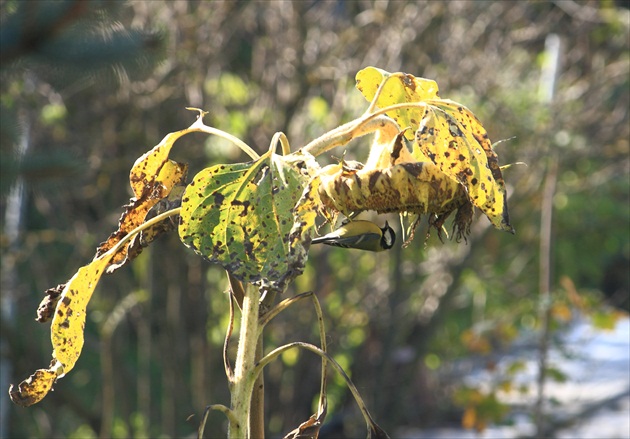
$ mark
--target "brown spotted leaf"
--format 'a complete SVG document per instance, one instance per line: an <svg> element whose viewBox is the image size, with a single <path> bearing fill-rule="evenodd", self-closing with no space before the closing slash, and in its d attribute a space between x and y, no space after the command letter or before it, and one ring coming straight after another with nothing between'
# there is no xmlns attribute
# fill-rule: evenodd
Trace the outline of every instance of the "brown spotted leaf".
<svg viewBox="0 0 630 439"><path fill-rule="evenodd" d="M32 375L17 386L11 385L9 391L10 399L16 404L25 407L27 407L37 403L43 399L50 391L57 377L57 372L51 365L51 369L39 369Z"/></svg>
<svg viewBox="0 0 630 439"><path fill-rule="evenodd" d="M97 258L112 248L131 231L145 222L148 212L157 204L168 196L173 188L185 179L188 165L179 163L168 159L161 161L167 153L175 139L171 139L170 143L158 145L160 154L155 153L155 149L141 157L133 167L130 179L132 187L137 196L131 199L129 204L125 206L125 210L120 218L118 230L112 233L106 241L100 244L96 254ZM130 260L128 253L128 246L123 246L111 260L111 266L107 268L110 274ZM150 176L138 172L138 166L145 170L157 168L157 174ZM161 165L158 169L156 164L151 161L158 161ZM179 133L171 134L164 139L169 137ZM145 177L140 179L139 174ZM138 251L132 256L137 256Z"/></svg>
<svg viewBox="0 0 630 439"><path fill-rule="evenodd" d="M498 163L498 159L492 148L485 130L476 117L466 108L452 101L443 100L433 105L427 105L416 133L416 147L434 163L449 177L460 183L465 187L471 202L483 211L495 227L504 231L513 232L509 219L504 181Z"/></svg>
<svg viewBox="0 0 630 439"><path fill-rule="evenodd" d="M119 227L117 231L113 232L105 242L101 243L96 252L96 257L98 257L111 249L132 230L141 225L146 219L148 212L162 200L169 195L175 186L183 184L186 178L187 170L187 165L176 162L168 158L174 143L181 137L189 133L201 131L204 126L202 120L204 111L199 110L198 120L186 129L167 134L158 145L137 159L130 172L130 184L135 197L131 199L119 221ZM107 272L111 273L131 259L127 249L133 246L122 247L119 252L113 258ZM133 256L137 256L141 247L136 243Z"/></svg>
<svg viewBox="0 0 630 439"><path fill-rule="evenodd" d="M298 154L283 157L270 152L253 162L208 167L199 173L188 186L183 196L179 234L182 242L213 263L218 263L239 280L272 289L282 289L288 281L301 272L306 259L306 253L301 236L309 232L312 225L295 223L294 209L309 179L308 171L311 165L305 167L305 160L312 159Z"/></svg>
<svg viewBox="0 0 630 439"><path fill-rule="evenodd" d="M41 401L51 389L55 380L64 376L73 368L80 355L84 342L84 331L87 305L97 284L115 252L114 249L83 267L65 284L56 302L51 328L51 339L53 347L53 358L50 368L37 370L32 376L25 380L16 387L12 385L10 389L10 394L12 401L19 405L28 406ZM55 293L59 292L55 289L51 290Z"/></svg>
<svg viewBox="0 0 630 439"><path fill-rule="evenodd" d="M396 104L421 102L433 99L439 99L438 94L439 90L436 82L428 79L415 77L409 74L401 73L390 73L374 67L367 67L356 74L356 87L370 103L374 98L379 87L383 81L387 79L376 103L379 108L384 108ZM402 108L385 113L396 121L402 130L406 130L405 135L408 140L412 140L420 120L420 110L412 108Z"/></svg>
<svg viewBox="0 0 630 439"><path fill-rule="evenodd" d="M159 237L176 229L179 222L179 216L175 215L170 217L151 226L135 236L128 247L127 260L133 260L152 242ZM167 197L161 200L154 206L150 210L144 220L147 221L158 215L177 208L181 206L181 199L185 189L185 185L176 185Z"/></svg>
<svg viewBox="0 0 630 439"><path fill-rule="evenodd" d="M56 308L51 327L51 338L53 346L53 358L57 359L63 366L63 375L69 372L74 366L80 354L84 342L83 331L85 326L87 305L113 253L106 253L103 257L95 259L89 264L81 268L77 272L68 282L61 295Z"/></svg>
<svg viewBox="0 0 630 439"><path fill-rule="evenodd" d="M163 166L167 163L171 148L177 139L185 135L196 130L190 128L167 134L158 145L137 159L132 168L129 177L131 187L136 198L143 198L147 192L153 192L156 181L163 181L167 184L169 183L165 180L170 178L170 172L162 173ZM170 183L175 184L178 176L173 176Z"/></svg>
<svg viewBox="0 0 630 439"><path fill-rule="evenodd" d="M407 139L415 141L412 156L419 162L429 161L435 164L445 176L463 185L466 190L471 203L482 210L496 228L514 233L509 221L505 186L497 156L492 147L485 129L472 112L462 105L447 99L441 99L438 94L438 86L434 81L402 73L389 73L373 67L368 67L357 74L357 87L369 102L376 98L376 107L384 109L395 104L411 104L407 107L395 109L385 113L397 122ZM376 94L380 86L382 90L377 99Z"/></svg>

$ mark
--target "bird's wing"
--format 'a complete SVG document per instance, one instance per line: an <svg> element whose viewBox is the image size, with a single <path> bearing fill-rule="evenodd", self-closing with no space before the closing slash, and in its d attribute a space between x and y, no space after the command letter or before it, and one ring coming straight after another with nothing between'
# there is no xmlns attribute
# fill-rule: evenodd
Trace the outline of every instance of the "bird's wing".
<svg viewBox="0 0 630 439"><path fill-rule="evenodd" d="M375 233L368 233L357 236L341 237L338 234L332 233L312 240L311 243L314 244L321 243L341 247L348 248L352 248L357 247L357 245L364 241L374 239L380 239L380 235Z"/></svg>

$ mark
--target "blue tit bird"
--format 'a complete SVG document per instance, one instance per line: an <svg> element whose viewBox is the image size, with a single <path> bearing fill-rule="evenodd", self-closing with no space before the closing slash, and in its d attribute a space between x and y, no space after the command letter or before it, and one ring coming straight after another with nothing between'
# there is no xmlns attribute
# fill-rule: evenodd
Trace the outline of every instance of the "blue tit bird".
<svg viewBox="0 0 630 439"><path fill-rule="evenodd" d="M395 242L395 235L394 231L386 221L383 228L372 222L363 220L349 221L333 232L312 240L311 244L317 244L319 243L346 248L353 248L376 252L387 250L392 248Z"/></svg>

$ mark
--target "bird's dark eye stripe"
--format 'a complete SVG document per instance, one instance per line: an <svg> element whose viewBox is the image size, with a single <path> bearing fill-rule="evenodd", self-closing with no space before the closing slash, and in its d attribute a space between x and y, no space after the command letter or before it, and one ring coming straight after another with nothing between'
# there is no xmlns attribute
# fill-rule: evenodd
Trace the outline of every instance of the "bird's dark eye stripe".
<svg viewBox="0 0 630 439"><path fill-rule="evenodd" d="M388 228L383 231L383 238L382 236L383 247L388 248L392 248L395 241L395 235L392 229Z"/></svg>

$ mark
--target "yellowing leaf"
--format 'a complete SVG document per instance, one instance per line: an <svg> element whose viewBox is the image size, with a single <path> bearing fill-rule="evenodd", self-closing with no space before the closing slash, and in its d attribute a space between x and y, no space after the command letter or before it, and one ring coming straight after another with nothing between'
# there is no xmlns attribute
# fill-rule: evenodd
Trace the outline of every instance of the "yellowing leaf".
<svg viewBox="0 0 630 439"><path fill-rule="evenodd" d="M136 197L127 208L120 221L119 228L99 248L96 255L91 263L79 269L69 281L46 291L46 296L38 308L38 321L43 322L52 318L51 330L52 354L53 359L49 368L37 370L33 375L16 386L11 385L10 397L16 404L27 406L39 402L52 388L53 383L73 369L83 348L87 305L101 276L110 268L116 268L137 255L146 244L174 226L172 223L162 224L168 218L168 214L148 222L147 215L159 214L161 208L172 209L181 203L181 190L172 190L186 178L187 166L168 159L169 152L174 142L183 135L192 132L210 130L201 121L202 111L200 117L190 128L167 135L159 145L137 160L130 174L130 183ZM134 246L128 244L140 231L142 224L147 232ZM240 141L239 146L250 154L255 154L248 146ZM296 174L302 175L297 162ZM305 261L305 250L301 254ZM303 238L295 241L301 243Z"/></svg>
<svg viewBox="0 0 630 439"><path fill-rule="evenodd" d="M305 236L310 236L310 232L315 226L315 222L319 209L318 198L319 179L312 178L304 190L298 202L294 208L294 225L291 231L289 246L295 247L307 237Z"/></svg>
<svg viewBox="0 0 630 439"><path fill-rule="evenodd" d="M302 239L292 239L296 231L294 227L294 209L309 179L305 157L294 155L283 157L270 152L253 162L229 165L219 165L207 168L197 174L186 190L183 197L179 233L182 242L210 261L221 265L239 280L265 287L282 289L287 282L301 272L306 259L306 251L302 245ZM299 233L308 232L308 227Z"/></svg>
<svg viewBox="0 0 630 439"><path fill-rule="evenodd" d="M419 160L411 154L406 144L405 137L405 132L390 133L390 132L377 131L372 145L370 150L370 154L364 168L368 170L390 167L399 164L420 162L424 161L428 162L430 160Z"/></svg>
<svg viewBox="0 0 630 439"><path fill-rule="evenodd" d="M368 67L356 73L356 87L369 102L373 100L380 84L386 80L376 103L379 108L384 108L392 105L404 103L416 103L439 98L438 94L439 90L436 82L428 79L415 77L409 74L401 73L391 74L383 70L372 67ZM395 120L402 130L409 129L404 133L408 140L413 140L414 132L419 125L421 109L417 108L401 108L385 113Z"/></svg>
<svg viewBox="0 0 630 439"><path fill-rule="evenodd" d="M385 112L396 121L407 138L415 142L412 154L418 162L430 161L438 166L445 175L464 186L472 203L483 211L496 228L513 233L513 229L509 223L505 186L497 156L492 147L486 131L472 112L462 105L450 100L439 98L437 85L434 81L402 73L389 73L369 66L357 74L357 87L367 99L382 109L399 104L410 104ZM377 98L377 91L380 85L381 90Z"/></svg>
<svg viewBox="0 0 630 439"><path fill-rule="evenodd" d="M55 380L62 377L72 369L80 355L84 342L84 331L87 305L98 282L114 253L112 251L81 268L66 284L57 300L51 327L51 339L53 347L53 358L50 368L37 370L32 376L20 383L17 387L11 386L10 395L13 402L23 406L29 406L42 400L51 389Z"/></svg>
<svg viewBox="0 0 630 439"><path fill-rule="evenodd" d="M447 175L464 185L473 204L481 209L491 221L495 227L510 232L514 231L509 223L505 188L497 157L492 148L486 132L476 117L466 108L452 101L442 100L436 105L426 105L417 133L415 146Z"/></svg>
<svg viewBox="0 0 630 439"><path fill-rule="evenodd" d="M131 180L134 191L141 193L138 197L131 200L120 218L118 230L112 233L106 241L100 244L96 256L104 254L112 248L132 230L144 223L148 212L158 203L167 197L176 185L182 183L186 176L188 165L167 159L162 162L157 174L151 177L147 176L141 180ZM113 256L108 272L112 272L126 263L129 259L128 246L124 246ZM145 154L142 163L145 167L155 169L157 164L144 163L148 161L162 159L165 151L170 150L171 142L160 149L161 154ZM137 256L140 252L136 252L133 256ZM137 162L134 168L139 167Z"/></svg>
<svg viewBox="0 0 630 439"><path fill-rule="evenodd" d="M127 258L125 262L135 259L143 250L147 246L156 239L164 234L174 230L179 222L179 216L173 216L169 218L145 229L140 233L135 236L127 248ZM164 198L154 205L145 216L145 222L158 215L177 208L181 206L181 199L185 189L185 185L176 185L166 198Z"/></svg>
<svg viewBox="0 0 630 439"><path fill-rule="evenodd" d="M196 129L190 128L167 134L158 145L137 159L130 172L130 181L131 187L136 198L141 199L145 193L154 190L155 185L155 181L162 181L168 185L169 174L174 170L172 169L165 173L162 173L163 166L167 163L169 154L172 147L176 140L188 133L196 131Z"/></svg>
<svg viewBox="0 0 630 439"><path fill-rule="evenodd" d="M63 366L62 376L69 372L74 366L81 352L84 341L83 333L86 319L86 308L97 284L105 270L112 255L108 254L79 269L66 285L59 299L52 322L51 331L51 338L53 346L53 358L57 359Z"/></svg>
<svg viewBox="0 0 630 439"><path fill-rule="evenodd" d="M13 402L23 407L27 407L39 402L49 393L57 377L56 371L52 369L39 369L32 375L17 386L11 385L9 391L10 397Z"/></svg>
<svg viewBox="0 0 630 439"><path fill-rule="evenodd" d="M203 111L198 110L200 114L196 122L187 129L167 134L158 145L137 159L130 172L130 184L135 197L131 199L119 221L119 227L117 231L113 232L105 242L101 243L97 250L96 257L101 256L112 248L131 231L145 222L148 212L161 201L168 197L174 187L183 183L186 177L188 165L176 162L168 158L173 145L181 137L192 132L204 131L207 127L202 122ZM121 248L117 254L113 256L108 272L111 273L139 254L142 248L137 242ZM248 153L253 153L247 145L238 145L246 149ZM156 229L158 235L168 228ZM128 254L128 248L134 247L132 254Z"/></svg>

